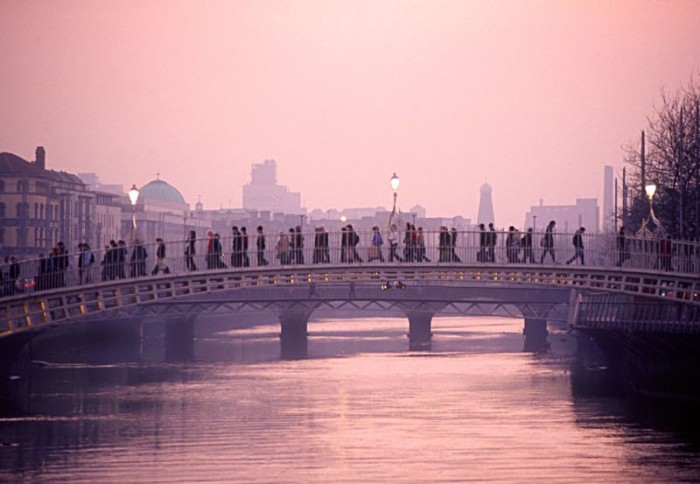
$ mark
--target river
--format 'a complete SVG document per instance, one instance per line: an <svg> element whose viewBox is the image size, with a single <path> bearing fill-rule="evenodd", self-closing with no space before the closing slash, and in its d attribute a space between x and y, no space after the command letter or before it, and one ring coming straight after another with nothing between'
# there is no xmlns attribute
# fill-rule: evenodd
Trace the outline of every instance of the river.
<svg viewBox="0 0 700 484"><path fill-rule="evenodd" d="M316 320L309 323L308 359L280 360L278 325L271 322L246 324L244 318L233 324L198 325L193 354L183 361L161 358L158 352L132 348L119 353L88 337L79 349L63 347L54 358L33 359L8 377L0 401L0 482L145 482L482 482L675 482L700 480L700 440L689 415L679 415L667 406L671 418L600 387L594 370L584 378L574 378L575 338L563 332L550 334L551 349L545 353L523 353L522 320L493 318L436 318L431 352L407 352L406 320L374 317L364 319Z"/></svg>

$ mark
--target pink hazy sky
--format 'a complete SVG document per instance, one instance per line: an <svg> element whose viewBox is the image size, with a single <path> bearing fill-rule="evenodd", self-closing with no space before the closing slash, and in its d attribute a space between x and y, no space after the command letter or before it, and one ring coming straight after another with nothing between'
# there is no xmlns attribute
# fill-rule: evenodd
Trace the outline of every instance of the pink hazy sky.
<svg viewBox="0 0 700 484"><path fill-rule="evenodd" d="M700 1L443 1L437 0L255 1L63 1L0 0L0 148L33 161L36 145L46 146L48 167L73 172L97 172L105 183L144 185L157 175L176 186L192 205L200 194L205 207L241 206L241 186L250 180L250 165L271 157L278 162L278 182L301 194L307 209L391 205L390 178L394 171L400 176L399 204L405 211L418 202L433 216L463 215L476 220L480 186L487 180L492 185L497 225L522 225L525 211L542 197L547 204L571 204L578 197L601 197L604 166L608 164L621 171L624 145L636 142L663 88L672 93L700 72Z"/></svg>

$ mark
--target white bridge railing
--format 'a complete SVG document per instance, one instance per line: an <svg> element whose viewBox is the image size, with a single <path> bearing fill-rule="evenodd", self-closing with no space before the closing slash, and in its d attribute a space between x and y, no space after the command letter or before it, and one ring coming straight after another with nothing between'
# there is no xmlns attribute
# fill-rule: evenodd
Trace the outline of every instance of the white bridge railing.
<svg viewBox="0 0 700 484"><path fill-rule="evenodd" d="M217 272L247 267L284 268L291 266L333 264L365 265L377 263L399 265L409 262L430 263L460 267L479 265L486 269L498 265L541 265L544 249L540 244L545 234L533 233L531 250L523 245L523 232L509 239L515 243L508 244L508 232L496 232L496 245L484 247L480 242L483 238L478 231L456 232L448 238L438 232L424 232L419 243L406 242L405 232L398 233L395 250L392 254L388 234L382 232L383 246L373 247L373 232L357 232L357 245L343 244L343 232L324 232L301 233L302 245L296 245L299 236L286 232L289 244L285 251L278 247L280 234L266 234L264 250L257 250L258 236L253 233L248 236L247 250L235 250L232 236L219 239L220 252L213 251L213 239L198 239L194 241L194 254L190 257L186 254L189 243L185 241L169 241L164 244L166 256L161 262L156 258L157 244L142 245L143 251L130 244L112 249L92 248L92 257L77 252L55 253L1 265L0 299L17 295L97 283L144 277L157 273L162 274L166 267L169 274L189 274L195 272ZM662 271L685 275L700 275L700 243L694 242L627 237L622 251L616 235L584 234L585 267L601 269ZM555 264L563 264L574 255L572 234L554 233ZM543 262L552 265L552 257L548 253Z"/></svg>

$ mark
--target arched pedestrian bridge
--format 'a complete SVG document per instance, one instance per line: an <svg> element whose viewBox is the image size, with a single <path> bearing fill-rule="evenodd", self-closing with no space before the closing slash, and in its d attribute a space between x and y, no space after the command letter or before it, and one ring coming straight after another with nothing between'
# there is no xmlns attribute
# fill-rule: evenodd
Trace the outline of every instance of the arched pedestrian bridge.
<svg viewBox="0 0 700 484"><path fill-rule="evenodd" d="M430 343L431 319L436 314L508 315L525 319L525 328L541 333L548 320L568 321L572 325L601 323L586 304L589 295L609 295L608 303L644 304L656 307L672 304L675 309L671 318L667 312L657 323L677 328L682 322L685 331L700 333L700 279L694 275L663 272L649 269L607 268L564 265L434 263L364 263L360 264L317 264L218 269L115 280L9 296L0 300L0 340L25 341L41 331L78 321L158 315L190 320L198 314L247 310L274 312L280 319L283 346L285 341L305 345L307 322L312 312L320 308L392 311L405 314L409 322L409 337L412 348ZM579 321L581 313L587 315L587 321ZM616 319L606 312L610 324Z"/></svg>

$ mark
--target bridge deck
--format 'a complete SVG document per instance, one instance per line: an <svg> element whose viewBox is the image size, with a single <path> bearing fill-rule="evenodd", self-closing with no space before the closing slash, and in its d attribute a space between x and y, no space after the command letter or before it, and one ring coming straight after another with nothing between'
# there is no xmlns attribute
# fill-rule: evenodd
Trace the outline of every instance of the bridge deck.
<svg viewBox="0 0 700 484"><path fill-rule="evenodd" d="M0 300L0 336L33 329L43 326L90 317L99 318L127 308L165 302L184 302L205 304L219 293L232 300L279 300L285 293L268 289L304 287L311 298L316 287L336 287L348 288L338 299L350 301L369 296L358 293L358 288L372 288L372 300L396 300L401 297L401 286L408 288L461 288L473 291L500 288L512 295L525 288L536 288L540 291L599 291L637 296L651 300L675 302L700 307L700 280L697 276L659 271L562 265L422 263L387 264L383 263L331 264L222 269L124 279L55 289L7 297ZM451 292L449 297L458 301L466 297L464 292ZM426 294L413 291L410 297L416 299L427 298ZM492 294L485 294L485 298L496 300Z"/></svg>

